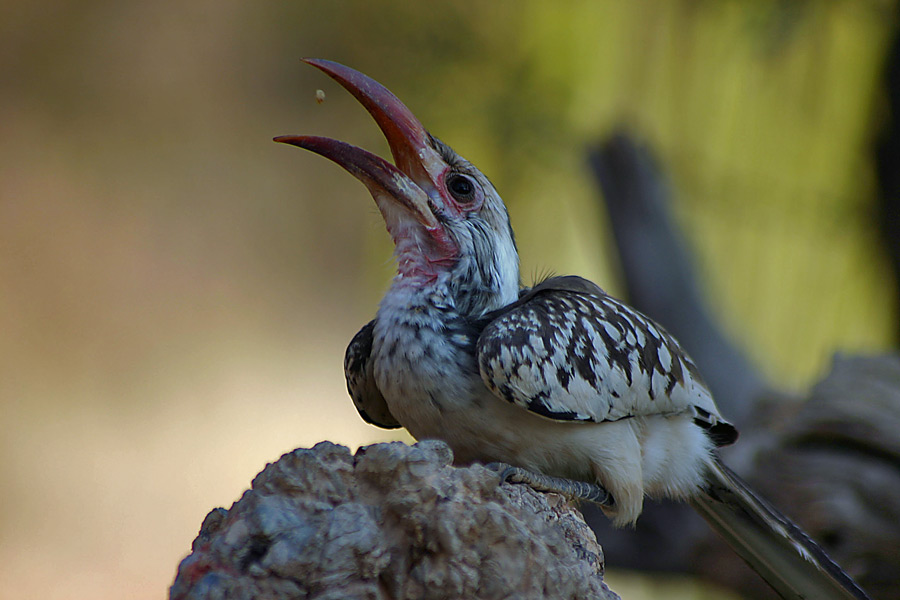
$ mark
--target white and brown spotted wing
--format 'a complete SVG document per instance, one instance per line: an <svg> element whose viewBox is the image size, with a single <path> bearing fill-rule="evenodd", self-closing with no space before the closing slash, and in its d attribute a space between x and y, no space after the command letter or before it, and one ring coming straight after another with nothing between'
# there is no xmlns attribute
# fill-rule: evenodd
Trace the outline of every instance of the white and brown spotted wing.
<svg viewBox="0 0 900 600"><path fill-rule="evenodd" d="M549 419L602 422L642 416L693 413L697 423L707 430L718 445L734 442L736 430L721 417L694 364L672 337L652 320L603 292L597 285L578 277L556 277L537 285L484 329L477 343L477 358L483 382L499 397Z"/></svg>

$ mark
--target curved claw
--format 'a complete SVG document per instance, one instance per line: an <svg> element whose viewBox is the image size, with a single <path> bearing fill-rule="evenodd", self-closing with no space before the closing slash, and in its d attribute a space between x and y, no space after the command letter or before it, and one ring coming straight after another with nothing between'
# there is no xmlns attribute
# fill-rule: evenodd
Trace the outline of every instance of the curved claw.
<svg viewBox="0 0 900 600"><path fill-rule="evenodd" d="M547 475L530 471L526 469L500 462L493 462L484 466L489 469L498 473L501 483L521 483L528 484L537 491L557 493L570 498L588 501L609 508L615 507L615 501L612 495L604 488L596 484Z"/></svg>

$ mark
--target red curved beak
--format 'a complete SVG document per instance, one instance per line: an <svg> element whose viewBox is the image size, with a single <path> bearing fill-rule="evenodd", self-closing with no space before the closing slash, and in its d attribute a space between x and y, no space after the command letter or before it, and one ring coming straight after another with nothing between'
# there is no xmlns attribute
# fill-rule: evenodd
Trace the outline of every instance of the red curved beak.
<svg viewBox="0 0 900 600"><path fill-rule="evenodd" d="M432 145L430 136L421 123L397 97L381 84L360 72L335 62L321 59L302 59L307 63L320 69L346 88L371 114L388 141L396 166L373 154L355 146L328 138L312 136L278 136L273 141L294 145L319 154L335 162L364 183L372 194L387 220L390 209L384 202L402 204L427 230L436 230L440 225L428 204L430 195L439 202L438 181L448 166Z"/></svg>

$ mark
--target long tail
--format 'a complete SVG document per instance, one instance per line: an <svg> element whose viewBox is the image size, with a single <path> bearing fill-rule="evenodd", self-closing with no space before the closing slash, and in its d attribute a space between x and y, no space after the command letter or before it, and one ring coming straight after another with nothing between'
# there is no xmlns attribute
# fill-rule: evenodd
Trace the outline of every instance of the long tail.
<svg viewBox="0 0 900 600"><path fill-rule="evenodd" d="M843 569L828 556L825 551L791 521L750 489L748 485L727 467L717 460L711 465L706 491L692 500L693 506L744 560L785 600L870 600L868 596Z"/></svg>

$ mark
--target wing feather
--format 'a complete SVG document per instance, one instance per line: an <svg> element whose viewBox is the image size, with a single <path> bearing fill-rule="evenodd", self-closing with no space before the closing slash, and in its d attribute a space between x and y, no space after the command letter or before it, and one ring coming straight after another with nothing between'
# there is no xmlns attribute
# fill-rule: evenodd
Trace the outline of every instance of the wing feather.
<svg viewBox="0 0 900 600"><path fill-rule="evenodd" d="M359 414L368 423L386 429L400 428L402 426L392 414L380 390L376 385L371 358L375 320L371 320L352 339L345 354L344 367L348 391Z"/></svg>
<svg viewBox="0 0 900 600"><path fill-rule="evenodd" d="M606 294L595 284L578 277L557 277L537 285L488 323L478 339L476 350L480 374L485 384L495 395L544 417L556 420L604 422L639 416L693 413L697 423L710 431L717 443L729 443L737 437L734 428L722 419L694 364L671 336L649 318Z"/></svg>

